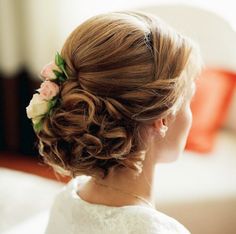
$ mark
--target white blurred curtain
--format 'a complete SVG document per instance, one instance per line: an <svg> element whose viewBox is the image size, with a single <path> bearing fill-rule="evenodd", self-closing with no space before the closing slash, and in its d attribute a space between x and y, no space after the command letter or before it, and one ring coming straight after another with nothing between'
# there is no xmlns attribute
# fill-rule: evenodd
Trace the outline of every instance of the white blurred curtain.
<svg viewBox="0 0 236 234"><path fill-rule="evenodd" d="M19 29L18 31L16 22L18 21L18 17L14 3L14 1L1 0L0 11L0 70L1 70L5 73L9 74L13 73L17 70L18 70L21 64L21 61L19 55L19 48L18 43L20 42L19 35Z"/></svg>
<svg viewBox="0 0 236 234"><path fill-rule="evenodd" d="M119 6L125 5L125 0L117 4L106 1L100 4L96 4L92 1L85 3L79 0L72 0L68 1L58 0L4 0L0 0L0 71L4 74L4 78L6 77L10 78L19 70L24 67L37 79L37 75L43 66L54 58L55 52L60 50L65 39L71 31L85 19L97 13L114 9L119 9Z"/></svg>
<svg viewBox="0 0 236 234"><path fill-rule="evenodd" d="M40 68L46 61L50 61L55 51L59 49L59 40L57 40L59 33L59 28L58 11L59 5L53 0L50 1L44 0L37 1L33 0L24 0L20 1L16 0L0 0L0 36L1 34L0 43L0 70L7 77L12 77L21 67L26 66L29 72L36 74Z"/></svg>

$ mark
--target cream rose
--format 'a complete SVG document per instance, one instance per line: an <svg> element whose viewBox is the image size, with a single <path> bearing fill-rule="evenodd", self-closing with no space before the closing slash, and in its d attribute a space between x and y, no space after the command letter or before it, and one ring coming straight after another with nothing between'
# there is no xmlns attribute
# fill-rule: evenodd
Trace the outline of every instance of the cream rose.
<svg viewBox="0 0 236 234"><path fill-rule="evenodd" d="M54 74L53 70L55 70L59 72L61 72L60 68L54 63L56 62L50 62L50 63L44 66L40 74L45 80L53 80L57 79L56 75Z"/></svg>
<svg viewBox="0 0 236 234"><path fill-rule="evenodd" d="M29 104L26 108L27 116L28 118L33 119L33 122L39 122L40 120L47 111L48 113L49 107L49 102L44 100L39 94L34 94Z"/></svg>
<svg viewBox="0 0 236 234"><path fill-rule="evenodd" d="M45 100L49 100L51 99L59 93L59 86L55 83L47 80L45 81L41 84L41 85L39 89L36 90L39 91L41 97Z"/></svg>

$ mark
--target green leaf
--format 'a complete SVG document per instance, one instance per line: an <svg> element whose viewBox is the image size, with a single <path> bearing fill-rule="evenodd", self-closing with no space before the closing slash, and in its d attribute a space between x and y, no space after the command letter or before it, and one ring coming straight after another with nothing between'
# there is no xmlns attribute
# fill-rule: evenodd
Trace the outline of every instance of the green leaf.
<svg viewBox="0 0 236 234"><path fill-rule="evenodd" d="M58 80L62 82L63 82L67 79L65 77L61 76L57 78L59 79Z"/></svg>
<svg viewBox="0 0 236 234"><path fill-rule="evenodd" d="M33 125L34 131L38 133L42 128L42 124L40 120L38 123Z"/></svg>
<svg viewBox="0 0 236 234"><path fill-rule="evenodd" d="M51 110L55 105L57 101L57 99L53 99L49 101L49 110Z"/></svg>
<svg viewBox="0 0 236 234"><path fill-rule="evenodd" d="M56 53L55 60L55 64L60 67L62 65L64 65L64 60L63 59L57 51Z"/></svg>
<svg viewBox="0 0 236 234"><path fill-rule="evenodd" d="M69 78L64 66L65 65L60 65L59 67L63 72L65 74L66 78Z"/></svg>
<svg viewBox="0 0 236 234"><path fill-rule="evenodd" d="M63 73L56 70L53 70L53 71L57 78L58 78L63 75Z"/></svg>
<svg viewBox="0 0 236 234"><path fill-rule="evenodd" d="M65 61L64 60L58 52L57 51L55 58L55 62L56 64L61 70L65 75L68 79L69 78L65 68ZM55 75L57 76L56 72Z"/></svg>

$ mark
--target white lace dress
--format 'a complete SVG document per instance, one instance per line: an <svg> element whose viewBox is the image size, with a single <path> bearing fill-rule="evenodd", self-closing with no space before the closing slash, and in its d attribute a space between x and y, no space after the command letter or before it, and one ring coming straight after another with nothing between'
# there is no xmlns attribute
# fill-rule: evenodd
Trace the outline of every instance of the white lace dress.
<svg viewBox="0 0 236 234"><path fill-rule="evenodd" d="M190 234L190 232L180 223L176 220L154 209L140 205L131 205L119 207L115 207L98 204L93 204L81 199L76 192L78 188L78 184L82 183L91 177L86 176L78 176L70 181L58 194L55 199L50 211L50 215L45 234Z"/></svg>

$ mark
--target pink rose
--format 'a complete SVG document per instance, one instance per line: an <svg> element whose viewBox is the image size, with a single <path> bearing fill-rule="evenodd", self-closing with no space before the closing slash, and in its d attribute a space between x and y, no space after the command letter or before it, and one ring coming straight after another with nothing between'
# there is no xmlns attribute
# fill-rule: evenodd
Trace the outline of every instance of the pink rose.
<svg viewBox="0 0 236 234"><path fill-rule="evenodd" d="M54 70L59 71L57 72L61 72L60 68L54 63L56 62L50 62L49 64L45 65L40 74L44 79L45 80L53 80L57 78L53 71Z"/></svg>
<svg viewBox="0 0 236 234"><path fill-rule="evenodd" d="M43 82L40 87L37 91L39 91L41 97L45 100L49 100L51 99L59 93L59 86L55 83L47 80Z"/></svg>

